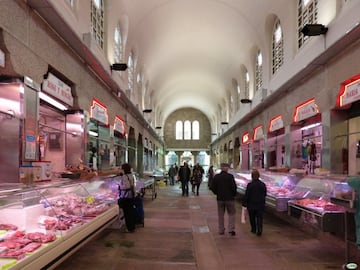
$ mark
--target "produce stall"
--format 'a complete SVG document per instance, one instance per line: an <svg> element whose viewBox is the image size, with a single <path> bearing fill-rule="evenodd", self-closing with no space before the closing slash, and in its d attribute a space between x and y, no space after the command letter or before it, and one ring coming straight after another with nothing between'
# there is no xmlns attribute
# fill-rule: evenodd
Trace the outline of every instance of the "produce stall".
<svg viewBox="0 0 360 270"><path fill-rule="evenodd" d="M324 232L331 232L338 233L344 231L344 216L345 210L343 206L332 203L331 198L335 191L335 186L338 186L338 183L346 181L346 178L342 176L338 177L334 176L322 176L310 175L301 179L298 183L294 190L305 191L303 198L291 200L288 203L288 214L296 219L300 219L305 223L310 224L316 228Z"/></svg>
<svg viewBox="0 0 360 270"><path fill-rule="evenodd" d="M53 269L64 260L108 226L112 224L117 218L119 211L116 201L116 197L107 181L99 180L86 182L56 181L31 187L18 185L3 187L0 192L0 263L1 269Z"/></svg>

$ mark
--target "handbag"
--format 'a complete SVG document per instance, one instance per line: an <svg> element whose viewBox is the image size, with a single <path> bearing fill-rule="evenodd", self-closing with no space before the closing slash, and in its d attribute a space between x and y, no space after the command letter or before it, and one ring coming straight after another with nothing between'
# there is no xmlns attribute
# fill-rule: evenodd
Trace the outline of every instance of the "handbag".
<svg viewBox="0 0 360 270"><path fill-rule="evenodd" d="M247 208L243 206L242 208L241 215L241 223L245 224L246 223L247 215Z"/></svg>

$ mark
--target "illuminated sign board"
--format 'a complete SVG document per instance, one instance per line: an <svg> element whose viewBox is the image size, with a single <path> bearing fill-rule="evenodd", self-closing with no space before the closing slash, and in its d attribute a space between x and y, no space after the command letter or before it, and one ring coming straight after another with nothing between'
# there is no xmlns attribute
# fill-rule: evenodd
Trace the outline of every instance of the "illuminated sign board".
<svg viewBox="0 0 360 270"><path fill-rule="evenodd" d="M255 127L253 136L253 140L259 140L264 138L264 134L262 125L258 125L260 126Z"/></svg>
<svg viewBox="0 0 360 270"><path fill-rule="evenodd" d="M339 93L337 99L337 105L338 107L342 107L352 103L360 99L360 74L357 75L341 83L341 85Z"/></svg>
<svg viewBox="0 0 360 270"><path fill-rule="evenodd" d="M269 132L272 132L280 129L284 127L284 125L283 120L281 115L279 115L275 117L270 120L269 128Z"/></svg>
<svg viewBox="0 0 360 270"><path fill-rule="evenodd" d="M318 114L319 112L319 110L314 98L312 98L302 103L297 106L296 107L294 111L293 121L296 122L309 118Z"/></svg>
<svg viewBox="0 0 360 270"><path fill-rule="evenodd" d="M106 125L108 125L108 116L107 107L101 103L101 102L94 98L93 99L92 104L90 108L90 116L91 118L100 122Z"/></svg>

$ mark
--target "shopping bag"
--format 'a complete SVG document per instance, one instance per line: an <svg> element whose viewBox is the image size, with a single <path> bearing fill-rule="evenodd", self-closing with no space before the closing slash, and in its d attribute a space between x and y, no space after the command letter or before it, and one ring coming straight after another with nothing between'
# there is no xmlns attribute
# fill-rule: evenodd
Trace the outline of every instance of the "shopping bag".
<svg viewBox="0 0 360 270"><path fill-rule="evenodd" d="M241 223L244 223L242 224L246 223L247 215L247 209L246 207L242 207L241 216Z"/></svg>

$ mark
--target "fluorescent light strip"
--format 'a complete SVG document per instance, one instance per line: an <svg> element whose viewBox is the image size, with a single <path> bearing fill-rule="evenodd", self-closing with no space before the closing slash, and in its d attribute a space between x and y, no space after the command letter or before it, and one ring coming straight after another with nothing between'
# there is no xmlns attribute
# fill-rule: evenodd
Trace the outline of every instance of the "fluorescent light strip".
<svg viewBox="0 0 360 270"><path fill-rule="evenodd" d="M301 128L301 130L305 130L313 128L318 126L322 124L320 123L314 123L316 124L312 124Z"/></svg>
<svg viewBox="0 0 360 270"><path fill-rule="evenodd" d="M98 133L93 131L89 131L88 134L95 137L98 137Z"/></svg>
<svg viewBox="0 0 360 270"><path fill-rule="evenodd" d="M45 101L59 109L64 111L65 110L69 109L64 105L54 99L42 92L41 91L39 95L40 99L41 99Z"/></svg>

